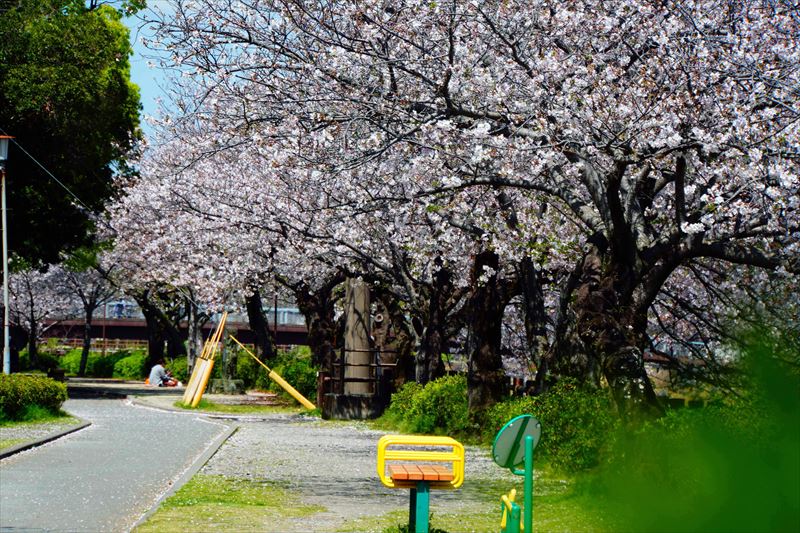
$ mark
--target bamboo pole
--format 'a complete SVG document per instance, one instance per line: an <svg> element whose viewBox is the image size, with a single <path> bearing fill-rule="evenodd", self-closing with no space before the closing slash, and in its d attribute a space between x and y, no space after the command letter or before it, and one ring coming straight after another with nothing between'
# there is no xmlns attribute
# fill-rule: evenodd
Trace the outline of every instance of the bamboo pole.
<svg viewBox="0 0 800 533"><path fill-rule="evenodd" d="M218 342L227 317L227 312L224 312L217 327L212 333L205 343L196 363L184 394L183 399L183 404L192 404L198 392L201 381L206 370L207 362L209 359L213 359Z"/></svg>
<svg viewBox="0 0 800 533"><path fill-rule="evenodd" d="M268 376L280 386L295 399L306 408L312 410L317 407L299 392L287 382L278 374L261 361L246 347L232 335L228 335L235 342L250 356L263 367L267 370Z"/></svg>

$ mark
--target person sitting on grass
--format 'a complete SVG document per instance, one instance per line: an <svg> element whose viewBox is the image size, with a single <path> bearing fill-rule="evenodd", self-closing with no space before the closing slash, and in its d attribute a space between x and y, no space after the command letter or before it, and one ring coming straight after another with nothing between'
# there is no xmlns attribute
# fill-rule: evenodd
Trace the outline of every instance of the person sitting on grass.
<svg viewBox="0 0 800 533"><path fill-rule="evenodd" d="M164 387L174 387L179 385L179 382L173 378L164 366L165 362L163 359L159 359L151 370L148 381L151 386Z"/></svg>

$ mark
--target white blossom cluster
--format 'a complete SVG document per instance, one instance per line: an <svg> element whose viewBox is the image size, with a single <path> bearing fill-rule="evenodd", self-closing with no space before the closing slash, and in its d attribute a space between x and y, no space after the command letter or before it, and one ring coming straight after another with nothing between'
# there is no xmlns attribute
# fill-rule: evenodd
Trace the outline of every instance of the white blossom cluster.
<svg viewBox="0 0 800 533"><path fill-rule="evenodd" d="M623 292L631 306L649 308L666 286L696 283L683 267L704 257L726 273L731 263L797 271L800 230L800 47L797 9L780 2L709 0L657 3L641 0L623 2L520 0L458 2L356 2L249 0L173 0L175 14L160 19L153 47L170 51L175 72L175 110L161 117L158 137L141 162L141 177L111 210L119 255L140 264L133 279L196 287L210 301L272 276L314 286L338 270L385 279L405 302L416 306L419 292L442 267L452 273L456 288L470 287L472 257L488 248L500 257L501 270L479 274L479 280L512 276L520 261L529 257L555 294L580 262L591 235L603 235L616 262L625 265L635 279Z"/></svg>

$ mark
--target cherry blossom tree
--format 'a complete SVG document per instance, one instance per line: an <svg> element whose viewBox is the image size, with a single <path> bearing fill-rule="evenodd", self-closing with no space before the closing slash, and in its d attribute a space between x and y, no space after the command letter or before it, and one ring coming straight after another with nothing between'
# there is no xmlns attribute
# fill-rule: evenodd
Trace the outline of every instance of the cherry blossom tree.
<svg viewBox="0 0 800 533"><path fill-rule="evenodd" d="M70 301L61 282L63 275L57 267L53 267L44 272L36 269L26 269L13 273L9 276L10 310L9 317L12 324L19 326L27 333L28 354L33 365L37 365L38 344L45 329L46 322L53 317L62 317L70 307Z"/></svg>
<svg viewBox="0 0 800 533"><path fill-rule="evenodd" d="M231 287L244 286L244 279L279 270L302 283L317 283L341 269L403 273L388 278L394 291L404 276L430 282L443 273L466 292L461 299L470 329L470 403L475 410L502 395L499 349L503 307L517 294L523 297L527 338L541 375L571 375L590 383L608 382L619 404L656 402L641 355L658 301L696 265L710 265L723 277L735 276L739 265L795 274L798 269L798 73L800 18L792 5L784 2L711 0L690 3L516 2L406 2L398 3L176 0L174 15L159 19L156 46L168 50L181 76L176 83L177 115L163 118L161 161L153 161L165 196L185 203L180 210L166 200L154 231L161 236L143 249L179 251L195 258L209 248L224 260L200 273ZM184 276L197 278L198 261L185 260ZM201 220L206 231L194 233Z"/></svg>

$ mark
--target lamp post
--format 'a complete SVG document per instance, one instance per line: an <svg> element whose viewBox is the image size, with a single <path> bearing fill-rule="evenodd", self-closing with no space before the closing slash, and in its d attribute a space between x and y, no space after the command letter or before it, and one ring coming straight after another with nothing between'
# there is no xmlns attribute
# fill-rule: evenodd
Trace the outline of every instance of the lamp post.
<svg viewBox="0 0 800 533"><path fill-rule="evenodd" d="M0 194L2 198L2 245L3 267L3 302L4 308L3 331L4 338L3 357L3 374L10 374L10 362L9 323L8 271L7 229L6 202L6 171L5 166L8 155L8 149L9 141L12 137L4 135L0 135L0 179L2 182Z"/></svg>

